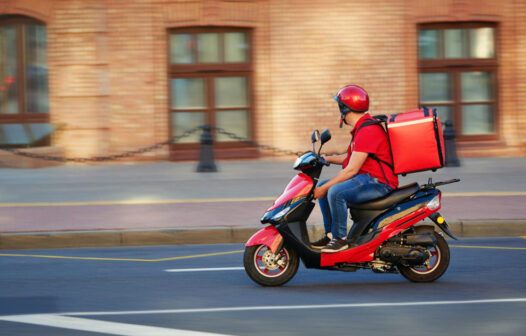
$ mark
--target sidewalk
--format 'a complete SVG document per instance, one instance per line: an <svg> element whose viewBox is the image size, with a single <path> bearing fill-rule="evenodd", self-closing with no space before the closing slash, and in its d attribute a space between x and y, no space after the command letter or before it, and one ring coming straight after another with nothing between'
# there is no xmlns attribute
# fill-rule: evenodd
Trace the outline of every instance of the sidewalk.
<svg viewBox="0 0 526 336"><path fill-rule="evenodd" d="M76 246L96 246L225 242L241 242L261 227L258 220L296 172L291 167L293 162L266 159L255 161L219 161L217 173L195 173L196 163L180 163L166 162L146 164L119 164L100 166L62 166L34 170L14 169L0 169L0 249ZM526 158L479 158L462 160L462 167L440 169L437 173L426 172L399 178L402 185L416 181L422 184L431 176L435 181L459 177L463 182L443 186L443 208L441 212L459 236L507 236L526 235ZM321 215L317 207L308 222L313 236L321 234ZM328 167L321 178L334 176L340 167Z"/></svg>

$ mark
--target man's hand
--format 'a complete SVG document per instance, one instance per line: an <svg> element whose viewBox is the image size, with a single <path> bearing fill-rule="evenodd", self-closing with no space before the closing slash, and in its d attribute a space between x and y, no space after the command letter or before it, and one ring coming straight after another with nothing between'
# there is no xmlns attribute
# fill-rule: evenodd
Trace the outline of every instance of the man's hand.
<svg viewBox="0 0 526 336"><path fill-rule="evenodd" d="M326 193L327 195L327 189L322 186L314 189L313 194L314 194L314 198L318 199L321 198L325 197Z"/></svg>
<svg viewBox="0 0 526 336"><path fill-rule="evenodd" d="M358 172L368 156L368 153L360 152L353 152L350 159L349 165L344 169L340 171L337 175L321 186L314 189L313 194L316 199L323 198L327 193L330 187L334 185L345 181L355 176Z"/></svg>

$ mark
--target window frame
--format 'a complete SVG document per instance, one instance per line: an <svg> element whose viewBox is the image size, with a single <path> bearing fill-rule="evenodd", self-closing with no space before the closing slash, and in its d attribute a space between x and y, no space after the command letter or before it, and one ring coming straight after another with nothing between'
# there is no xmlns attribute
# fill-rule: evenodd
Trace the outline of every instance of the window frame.
<svg viewBox="0 0 526 336"><path fill-rule="evenodd" d="M453 124L455 128L456 137L458 141L489 141L500 139L500 121L498 87L499 87L499 77L498 68L500 50L499 47L499 28L497 23L493 22L452 22L450 23L426 23L417 25L417 50L418 72L418 81L420 82L420 74L425 73L449 73L451 76L451 85L452 103L447 103L427 104L434 106L451 106L453 115ZM461 58L455 59L445 58L445 44L444 33L445 29L468 29L472 28L493 28L494 58ZM492 89L493 101L477 102L462 102L461 91L461 81L460 77L463 72L490 72L493 77L493 85ZM494 133L488 134L462 135L462 105L472 105L477 104L487 104L493 106L493 121ZM419 36L420 31L429 29L439 30L440 58L432 59L420 59ZM466 34L466 44L465 48L469 48L470 42L470 34ZM420 88L420 84L418 86L418 100L420 106L425 105L420 101L421 95Z"/></svg>
<svg viewBox="0 0 526 336"><path fill-rule="evenodd" d="M16 72L17 80L18 106L18 113L14 114L0 114L0 124L12 124L16 123L20 124L39 123L49 123L50 119L50 112L29 112L27 109L25 82L25 62L23 28L23 24L34 24L46 26L45 22L29 17L17 15L10 15L8 16L0 16L0 26L6 26L11 25L15 26L17 37L16 47L17 49L17 68ZM49 74L48 76L48 88L49 86ZM47 42L47 33L46 35L46 44Z"/></svg>
<svg viewBox="0 0 526 336"><path fill-rule="evenodd" d="M205 121L210 125L215 125L216 121L215 112L223 110L246 110L248 114L247 130L250 140L255 139L255 131L254 116L255 106L253 78L253 58L252 29L241 27L184 27L180 28L171 28L167 30L168 94L168 121L170 138L174 136L172 113L181 112L206 112ZM171 48L170 35L175 34L193 34L194 40L199 33L231 33L241 32L246 34L248 48L246 62L234 63L205 63L171 64ZM205 98L207 107L196 109L177 109L173 108L172 86L171 81L176 78L204 78L206 90ZM247 88L248 107L224 108L215 107L215 88L214 79L222 77L246 77L248 81ZM225 157L251 157L256 155L256 151L253 145L239 141L218 142L214 140L214 147L225 152ZM170 143L171 158L196 159L199 142L196 143ZM222 38L219 46L221 61L223 61L224 53L224 38ZM187 150L191 152L181 156L173 155L180 150ZM216 131L212 130L213 137L217 139ZM197 59L195 53L193 59ZM192 51L196 53L196 48Z"/></svg>

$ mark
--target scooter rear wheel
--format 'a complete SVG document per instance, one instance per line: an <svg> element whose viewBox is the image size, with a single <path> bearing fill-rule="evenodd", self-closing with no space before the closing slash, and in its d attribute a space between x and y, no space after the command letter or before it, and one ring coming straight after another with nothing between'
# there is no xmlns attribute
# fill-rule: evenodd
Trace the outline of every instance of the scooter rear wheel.
<svg viewBox="0 0 526 336"><path fill-rule="evenodd" d="M441 235L434 231L434 235L438 243L437 244L427 249L430 254L430 257L426 264L421 266L398 266L401 274L407 279L414 282L431 282L439 278L444 274L448 267L450 258L450 253L448 245L445 239Z"/></svg>
<svg viewBox="0 0 526 336"><path fill-rule="evenodd" d="M272 253L268 247L264 245L251 246L246 247L244 255L244 267L249 277L257 283L263 286L280 286L290 281L297 271L299 266L299 258L297 254L293 249L289 248L285 245L276 254Z"/></svg>

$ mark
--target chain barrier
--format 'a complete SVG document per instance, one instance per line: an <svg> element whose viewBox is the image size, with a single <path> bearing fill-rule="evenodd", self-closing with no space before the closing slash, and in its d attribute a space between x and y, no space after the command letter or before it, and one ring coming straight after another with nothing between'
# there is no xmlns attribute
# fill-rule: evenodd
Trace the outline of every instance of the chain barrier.
<svg viewBox="0 0 526 336"><path fill-rule="evenodd" d="M32 158L50 161L83 163L86 162L97 162L108 161L131 157L138 154L142 154L160 148L173 142L176 142L184 138L189 136L202 128L201 126L186 131L182 134L165 141L146 147L131 151L125 152L120 154L104 156L97 156L89 158L76 157L72 158L47 155L33 153L11 148L0 148L0 150L6 151L16 155Z"/></svg>
<svg viewBox="0 0 526 336"><path fill-rule="evenodd" d="M74 162L78 163L110 161L134 156L139 154L143 154L149 152L178 141L189 136L198 131L203 129L206 125L198 126L168 140L146 147L135 150L129 151L119 154L103 156L87 157L74 157L72 158L33 153L13 148L0 148L0 150L12 153L12 154L25 157L50 161L65 162ZM229 132L222 128L210 126L209 129L214 129L220 134L222 134L234 140L251 145L260 149L282 155L293 155L300 156L306 152L287 150L267 145L260 144L252 140L241 137L234 133ZM346 153L326 153L322 155L329 156L340 155Z"/></svg>
<svg viewBox="0 0 526 336"><path fill-rule="evenodd" d="M254 141L241 137L231 132L226 131L222 128L216 127L211 127L221 134L225 135L234 140L248 144L253 145L254 147L273 152L277 154L289 155L293 155L300 156L306 152L286 150L271 146L259 144Z"/></svg>
<svg viewBox="0 0 526 336"><path fill-rule="evenodd" d="M300 156L307 152L285 150L279 148L266 145L262 145L257 143L253 141L239 136L233 133L227 131L221 128L215 127L211 127L219 133L227 136L235 140L252 145L258 148L269 151L279 154ZM334 156L339 155L346 154L346 152L342 153L330 152L332 153L323 153L324 156Z"/></svg>

